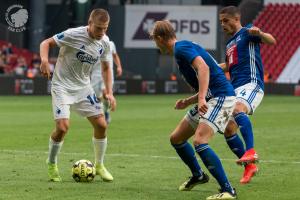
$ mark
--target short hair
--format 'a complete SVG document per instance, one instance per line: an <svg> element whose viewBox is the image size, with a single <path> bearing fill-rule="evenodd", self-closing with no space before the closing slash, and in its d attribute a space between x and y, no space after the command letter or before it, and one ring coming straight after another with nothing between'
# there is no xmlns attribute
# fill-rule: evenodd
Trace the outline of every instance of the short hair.
<svg viewBox="0 0 300 200"><path fill-rule="evenodd" d="M176 38L175 30L174 29L171 24L168 20L165 20L161 21L156 21L153 28L150 32L150 37L151 39L156 38L159 36L165 40L169 40L170 39Z"/></svg>
<svg viewBox="0 0 300 200"><path fill-rule="evenodd" d="M228 7L224 7L220 10L219 14L227 14L232 16L241 15L241 13L238 7L234 6L226 6Z"/></svg>
<svg viewBox="0 0 300 200"><path fill-rule="evenodd" d="M90 14L89 19L89 23L90 21L97 22L107 22L111 19L110 18L108 11L107 11L104 9L99 8L97 9L92 10L92 12Z"/></svg>

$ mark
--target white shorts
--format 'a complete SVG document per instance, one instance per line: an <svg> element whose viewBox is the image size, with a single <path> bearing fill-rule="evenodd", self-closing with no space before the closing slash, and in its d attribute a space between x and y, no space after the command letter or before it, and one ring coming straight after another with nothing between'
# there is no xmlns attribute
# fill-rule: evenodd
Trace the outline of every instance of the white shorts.
<svg viewBox="0 0 300 200"><path fill-rule="evenodd" d="M206 114L202 116L199 116L198 110L198 106L196 105L191 109L189 110L185 116L185 118L194 129L196 130L198 124L202 122L207 124L208 125L213 129L214 133L217 132L223 133L232 114L236 101L236 97L234 96L230 96L226 97L218 97L210 99L207 103L208 107L208 110Z"/></svg>
<svg viewBox="0 0 300 200"><path fill-rule="evenodd" d="M263 98L264 94L263 90L261 89L259 85L253 83L249 83L235 89L235 92L237 97L237 101L242 103L247 106L249 112L246 114L252 115L261 102Z"/></svg>
<svg viewBox="0 0 300 200"><path fill-rule="evenodd" d="M52 97L52 103L53 115L55 120L60 119L69 119L70 117L70 108L75 111L80 115L84 117L88 117L95 116L102 114L103 114L103 104L99 101L94 92L92 89L86 89L77 99L76 101L68 101L65 99L74 99L74 96L69 95L65 92L54 90L51 91Z"/></svg>

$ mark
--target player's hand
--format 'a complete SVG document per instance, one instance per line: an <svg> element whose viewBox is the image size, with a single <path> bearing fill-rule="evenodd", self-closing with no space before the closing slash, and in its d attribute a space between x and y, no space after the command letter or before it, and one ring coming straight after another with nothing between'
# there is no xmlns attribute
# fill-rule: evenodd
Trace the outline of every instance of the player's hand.
<svg viewBox="0 0 300 200"><path fill-rule="evenodd" d="M115 111L116 107L116 100L112 94L105 94L104 98L108 101L109 105L109 108L112 110L110 111Z"/></svg>
<svg viewBox="0 0 300 200"><path fill-rule="evenodd" d="M205 113L209 110L208 109L207 103L205 99L198 99L198 111L200 115L202 115L207 114Z"/></svg>
<svg viewBox="0 0 300 200"><path fill-rule="evenodd" d="M41 74L45 77L47 77L47 79L50 79L51 78L50 67L48 61L44 61L42 60L40 67Z"/></svg>
<svg viewBox="0 0 300 200"><path fill-rule="evenodd" d="M249 27L248 32L249 34L255 36L260 36L261 34L261 30L257 27L254 26L250 28Z"/></svg>
<svg viewBox="0 0 300 200"><path fill-rule="evenodd" d="M122 75L122 67L117 67L117 74L116 72L117 77L123 76Z"/></svg>
<svg viewBox="0 0 300 200"><path fill-rule="evenodd" d="M175 105L175 109L179 110L182 109L186 109L184 108L188 107L188 105L186 99L180 99L176 101Z"/></svg>

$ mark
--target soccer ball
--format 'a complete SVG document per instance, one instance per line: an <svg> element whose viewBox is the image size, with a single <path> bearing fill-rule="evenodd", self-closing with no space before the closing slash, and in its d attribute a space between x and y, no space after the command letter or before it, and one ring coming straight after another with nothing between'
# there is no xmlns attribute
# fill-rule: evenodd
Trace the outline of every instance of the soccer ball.
<svg viewBox="0 0 300 200"><path fill-rule="evenodd" d="M72 168L72 175L73 179L77 182L89 182L93 181L94 178L96 174L96 170L93 164L93 163L88 160L80 160L76 162L75 162Z"/></svg>

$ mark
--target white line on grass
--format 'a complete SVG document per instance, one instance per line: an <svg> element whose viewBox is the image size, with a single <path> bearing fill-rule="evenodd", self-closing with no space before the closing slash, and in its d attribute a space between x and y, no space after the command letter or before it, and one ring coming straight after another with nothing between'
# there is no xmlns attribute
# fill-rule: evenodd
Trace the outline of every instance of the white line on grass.
<svg viewBox="0 0 300 200"><path fill-rule="evenodd" d="M146 158L165 159L179 159L178 157L172 156L157 156L151 155L133 154L128 154L117 153L113 154L106 154L106 156L117 157L141 157ZM38 151L28 151L16 150L0 149L1 154L2 153L19 154L48 154L48 152ZM282 164L300 164L300 161L289 161L271 160L260 160L259 162L263 163ZM59 154L68 155L80 155L85 156L83 155L88 155L88 153L80 153L76 152L72 153L68 152L62 152ZM233 159L228 159L225 158L220 160L225 161L235 162L237 160Z"/></svg>

